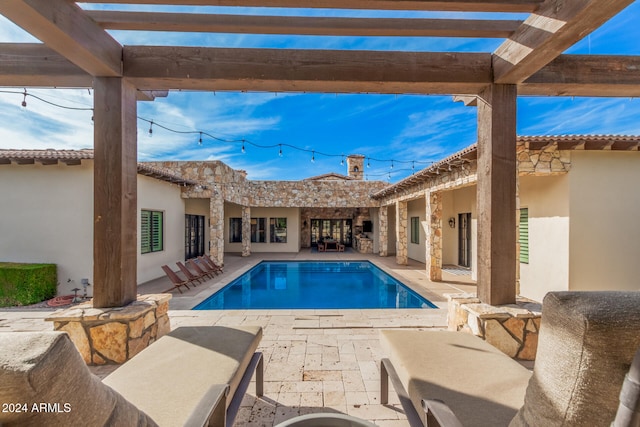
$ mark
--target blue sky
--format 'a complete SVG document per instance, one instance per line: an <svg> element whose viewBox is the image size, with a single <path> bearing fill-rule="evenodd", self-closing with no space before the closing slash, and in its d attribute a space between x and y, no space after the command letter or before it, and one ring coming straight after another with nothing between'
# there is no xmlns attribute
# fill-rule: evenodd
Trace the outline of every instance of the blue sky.
<svg viewBox="0 0 640 427"><path fill-rule="evenodd" d="M451 96L386 95L205 92L171 92L168 97L138 104L138 160L221 160L235 168L247 170L249 179L276 179L295 180L331 172L346 173L346 166L341 166L342 155L358 153L371 159L365 171L367 179L395 182L476 141L476 109L453 102ZM24 96L14 93L0 93L0 148L71 148L92 148L93 131L90 108L93 102L91 91L27 88L27 92L47 101L81 110L62 109L28 95L26 108L20 107ZM154 33L115 31L112 35L122 44L165 44L181 46L242 47L481 52L493 51L502 40L414 38L263 36L259 35ZM519 97L517 129L519 135L606 134L640 134L640 99ZM595 32L569 49L566 53L640 55L640 27L634 22L640 14L640 3L635 2ZM349 11L303 10L302 15L373 17L461 17L454 13L436 13ZM34 42L33 38L0 16L0 42ZM291 11L264 8L241 10L249 14L283 14ZM213 13L241 13L235 8L199 8L185 9ZM171 129L194 134L178 134L153 126L153 137L148 136L149 124L147 119ZM463 14L464 17L494 19L493 14ZM504 19L523 19L524 15L504 14ZM184 11L184 8L157 8L152 10ZM10 92L22 92L24 88L0 88ZM204 136L199 144L200 130L217 138ZM150 10L148 6L136 6L134 10Z"/></svg>

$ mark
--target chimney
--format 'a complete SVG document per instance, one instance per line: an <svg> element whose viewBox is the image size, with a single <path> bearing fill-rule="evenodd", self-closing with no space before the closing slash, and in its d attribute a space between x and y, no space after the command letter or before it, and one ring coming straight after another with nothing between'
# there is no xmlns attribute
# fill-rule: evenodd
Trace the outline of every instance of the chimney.
<svg viewBox="0 0 640 427"><path fill-rule="evenodd" d="M347 156L347 160L348 176L358 180L363 180L364 174L364 162L365 156L356 154Z"/></svg>

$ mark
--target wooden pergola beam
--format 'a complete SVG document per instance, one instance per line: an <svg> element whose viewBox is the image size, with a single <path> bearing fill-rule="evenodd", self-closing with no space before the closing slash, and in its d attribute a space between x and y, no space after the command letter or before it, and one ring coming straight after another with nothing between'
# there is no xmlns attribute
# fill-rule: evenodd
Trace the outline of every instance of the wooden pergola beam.
<svg viewBox="0 0 640 427"><path fill-rule="evenodd" d="M605 1L583 0L546 0L539 9L532 13L512 36L496 49L493 62L495 83L508 84L517 84L524 81L584 37L596 29L627 6L634 0L613 0Z"/></svg>
<svg viewBox="0 0 640 427"><path fill-rule="evenodd" d="M392 36L415 37L456 37L501 38L509 37L520 25L523 21L509 20L422 19L400 18L345 18L323 17L262 16L248 15L222 15L187 13L131 12L108 11L86 11L87 15L94 19L102 28L117 30L195 32L258 34L322 35L329 36Z"/></svg>
<svg viewBox="0 0 640 427"><path fill-rule="evenodd" d="M0 73L0 86L14 87L18 86L41 87L92 87L92 77L84 71L59 54L43 44L29 43L0 43L0 61L2 65Z"/></svg>
<svg viewBox="0 0 640 427"><path fill-rule="evenodd" d="M82 9L73 2L65 0L1 0L0 5L0 13L59 53L73 63L91 75L96 76L119 76L121 72L122 46L116 41L84 13Z"/></svg>
<svg viewBox="0 0 640 427"><path fill-rule="evenodd" d="M561 96L616 96L621 97L640 96L640 56L606 55L561 55L519 85L519 95Z"/></svg>
<svg viewBox="0 0 640 427"><path fill-rule="evenodd" d="M350 9L389 10L453 11L466 12L532 12L541 4L543 0L398 0L257 0L189 0L179 3L183 6L227 6L250 7L299 8ZM136 0L136 4L171 5L176 5L176 0ZM130 4L131 0L110 0L109 3L116 4ZM89 0L84 3L104 3L104 0Z"/></svg>
<svg viewBox="0 0 640 427"><path fill-rule="evenodd" d="M454 95L453 98L453 102L461 102L466 106L473 107L477 106L477 96L472 96Z"/></svg>
<svg viewBox="0 0 640 427"><path fill-rule="evenodd" d="M124 49L124 76L142 90L184 89L201 90L240 90L338 92L407 93L476 93L491 82L490 54L459 53L348 51L269 49L242 49L174 47L127 46Z"/></svg>

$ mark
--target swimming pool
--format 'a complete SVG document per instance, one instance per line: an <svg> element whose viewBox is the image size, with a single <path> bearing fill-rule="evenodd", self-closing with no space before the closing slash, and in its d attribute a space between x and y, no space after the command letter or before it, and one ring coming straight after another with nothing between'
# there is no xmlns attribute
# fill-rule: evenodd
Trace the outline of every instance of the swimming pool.
<svg viewBox="0 0 640 427"><path fill-rule="evenodd" d="M252 309L319 309L390 308L437 308L432 303L412 291L403 284L387 274L368 261L343 262L263 261L192 309L197 310Z"/></svg>

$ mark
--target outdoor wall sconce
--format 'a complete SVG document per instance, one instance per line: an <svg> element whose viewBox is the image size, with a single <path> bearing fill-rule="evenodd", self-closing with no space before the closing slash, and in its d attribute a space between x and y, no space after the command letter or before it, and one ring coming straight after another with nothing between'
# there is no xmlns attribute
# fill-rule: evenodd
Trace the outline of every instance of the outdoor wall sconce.
<svg viewBox="0 0 640 427"><path fill-rule="evenodd" d="M450 227L451 228L455 228L455 219L456 218L453 217L449 218L448 223Z"/></svg>

